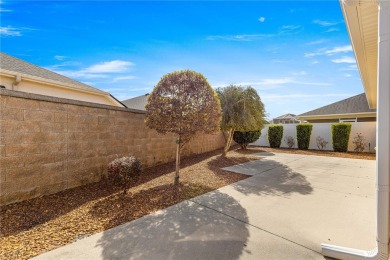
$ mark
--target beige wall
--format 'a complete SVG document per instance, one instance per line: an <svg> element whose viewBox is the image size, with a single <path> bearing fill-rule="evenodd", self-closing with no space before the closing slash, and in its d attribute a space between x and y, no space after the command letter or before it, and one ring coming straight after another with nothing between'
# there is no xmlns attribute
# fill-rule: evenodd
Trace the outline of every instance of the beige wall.
<svg viewBox="0 0 390 260"><path fill-rule="evenodd" d="M98 181L105 172L107 163L118 156L134 155L140 159L146 167L171 161L175 159L175 138L171 135L159 135L153 130L147 129L144 124L145 114L131 110L100 105L93 105L82 102L65 102L64 100L10 91L0 90L0 100L1 104L0 123L1 140L0 147L0 205L6 204L60 191L92 182ZM195 153L202 153L223 147L225 141L222 133L214 135L201 135L189 143L183 152L184 156ZM47 100L61 101L59 103ZM15 94L19 97L10 96ZM20 97L22 95L30 98Z"/></svg>
<svg viewBox="0 0 390 260"><path fill-rule="evenodd" d="M6 89L25 92L30 93L63 98L77 100L96 103L101 104L117 106L122 106L113 99L107 95L101 95L93 93L78 91L73 89L55 86L49 84L45 84L40 82L35 82L22 77L22 81L14 87L11 87L15 79L14 77L9 77L4 75L0 75L0 85L6 86Z"/></svg>

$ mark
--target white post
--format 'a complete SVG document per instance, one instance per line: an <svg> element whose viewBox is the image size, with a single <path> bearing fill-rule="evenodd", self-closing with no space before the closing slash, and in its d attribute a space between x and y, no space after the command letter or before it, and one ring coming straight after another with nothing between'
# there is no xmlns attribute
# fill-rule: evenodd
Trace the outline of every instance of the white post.
<svg viewBox="0 0 390 260"><path fill-rule="evenodd" d="M388 260L389 256L389 221L390 213L389 209L390 197L390 102L390 0L378 0L378 42L377 87L377 127L376 131L377 141L376 151L377 155L376 168L377 207L377 247L370 251L359 250L331 245L322 244L322 251L324 255L339 259L369 259ZM356 0L344 0L346 4L356 6L360 2Z"/></svg>
<svg viewBox="0 0 390 260"><path fill-rule="evenodd" d="M378 259L387 259L389 250L389 209L390 161L390 75L390 0L383 1L379 1L378 40L378 77L377 106L377 168L376 184L377 190L377 231L378 253Z"/></svg>

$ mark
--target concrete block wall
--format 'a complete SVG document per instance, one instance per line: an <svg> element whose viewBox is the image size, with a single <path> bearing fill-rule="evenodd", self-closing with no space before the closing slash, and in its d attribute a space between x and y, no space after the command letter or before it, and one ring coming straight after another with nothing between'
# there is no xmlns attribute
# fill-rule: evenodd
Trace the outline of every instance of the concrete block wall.
<svg viewBox="0 0 390 260"><path fill-rule="evenodd" d="M146 128L144 123L145 113L140 111L95 104L6 90L0 90L0 197L0 205L16 202L47 194L55 193L63 190L98 181L106 171L107 164L116 157L128 155L134 155L147 167L175 160L175 137L171 135L160 135L156 131ZM199 135L191 141L183 151L183 156L211 151L223 147L225 141L223 135L220 133L215 135Z"/></svg>

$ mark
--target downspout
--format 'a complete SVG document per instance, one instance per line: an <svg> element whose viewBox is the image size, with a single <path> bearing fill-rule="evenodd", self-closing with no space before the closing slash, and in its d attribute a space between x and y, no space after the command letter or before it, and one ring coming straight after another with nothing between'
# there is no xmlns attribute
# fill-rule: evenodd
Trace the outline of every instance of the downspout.
<svg viewBox="0 0 390 260"><path fill-rule="evenodd" d="M378 53L377 76L377 126L376 131L377 145L376 178L377 200L377 247L369 251L359 250L331 245L326 244L322 244L322 251L323 255L339 259L369 259L388 260L389 256L389 202L390 193L389 189L390 179L390 164L389 160L390 156L390 120L389 116L390 112L390 77L389 73L390 63L390 1L386 0L378 0L379 11L378 12ZM347 5L357 5L360 1L352 0L341 0Z"/></svg>
<svg viewBox="0 0 390 260"><path fill-rule="evenodd" d="M16 86L21 82L22 78L20 74L16 74L15 77L15 79L13 83L12 84L12 90L15 90L15 86Z"/></svg>

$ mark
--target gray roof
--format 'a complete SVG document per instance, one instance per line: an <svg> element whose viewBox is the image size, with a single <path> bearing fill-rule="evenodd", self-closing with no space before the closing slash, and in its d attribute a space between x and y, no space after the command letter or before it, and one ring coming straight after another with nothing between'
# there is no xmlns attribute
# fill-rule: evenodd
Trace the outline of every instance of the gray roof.
<svg viewBox="0 0 390 260"><path fill-rule="evenodd" d="M147 94L140 96L129 99L122 101L121 102L129 108L146 111L145 107L147 103L147 98L149 95L150 94Z"/></svg>
<svg viewBox="0 0 390 260"><path fill-rule="evenodd" d="M99 93L103 93L108 95L108 93L95 88L88 85L72 79L64 76L43 68L27 62L17 58L4 53L0 51L0 68L6 70L22 74L27 75L58 82L69 86L70 85L75 88Z"/></svg>
<svg viewBox="0 0 390 260"><path fill-rule="evenodd" d="M367 99L365 93L363 93L358 95L336 102L305 113L298 115L301 116L313 116L322 115L343 114L366 113L372 112L376 112L376 109L370 109L368 105Z"/></svg>
<svg viewBox="0 0 390 260"><path fill-rule="evenodd" d="M274 118L275 119L293 119L297 116L294 114L284 114L286 115L282 115L278 117Z"/></svg>

